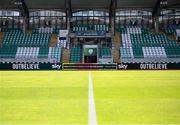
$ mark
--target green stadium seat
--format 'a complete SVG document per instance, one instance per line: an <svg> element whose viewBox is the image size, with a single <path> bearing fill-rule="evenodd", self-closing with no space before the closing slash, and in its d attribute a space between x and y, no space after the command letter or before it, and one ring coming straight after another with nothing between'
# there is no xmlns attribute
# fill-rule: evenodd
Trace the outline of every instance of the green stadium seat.
<svg viewBox="0 0 180 125"><path fill-rule="evenodd" d="M100 57L104 57L107 56L105 57L109 56L110 57L111 56L111 52L110 48L104 47L103 47L99 49L99 51L100 49L99 54Z"/></svg>
<svg viewBox="0 0 180 125"><path fill-rule="evenodd" d="M80 47L73 47L75 48L71 48L70 53L70 63L81 63L82 54L81 56L82 51Z"/></svg>
<svg viewBox="0 0 180 125"><path fill-rule="evenodd" d="M23 34L21 30L9 30L9 31L5 33L5 36L3 41L3 45L12 46L19 46L23 47L28 46L34 47L41 46L48 46L50 39L50 34Z"/></svg>

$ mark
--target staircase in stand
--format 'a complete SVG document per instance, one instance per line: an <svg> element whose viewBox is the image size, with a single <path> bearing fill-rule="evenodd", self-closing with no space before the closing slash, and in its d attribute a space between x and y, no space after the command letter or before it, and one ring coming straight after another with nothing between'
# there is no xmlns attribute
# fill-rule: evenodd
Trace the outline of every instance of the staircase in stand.
<svg viewBox="0 0 180 125"><path fill-rule="evenodd" d="M58 39L58 35L56 34L52 34L51 37L49 45L51 47L55 47L57 45Z"/></svg>
<svg viewBox="0 0 180 125"><path fill-rule="evenodd" d="M70 57L70 50L68 49L63 49L62 59L62 63L69 63Z"/></svg>
<svg viewBox="0 0 180 125"><path fill-rule="evenodd" d="M2 32L0 32L0 46L2 46L3 39L4 37L4 33Z"/></svg>
<svg viewBox="0 0 180 125"><path fill-rule="evenodd" d="M171 40L176 40L176 36L174 35L168 35L168 38Z"/></svg>

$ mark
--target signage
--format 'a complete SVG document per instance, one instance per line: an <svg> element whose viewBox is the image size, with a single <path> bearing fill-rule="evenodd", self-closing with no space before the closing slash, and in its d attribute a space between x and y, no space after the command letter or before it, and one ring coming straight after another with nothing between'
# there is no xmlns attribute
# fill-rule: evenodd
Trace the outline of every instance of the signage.
<svg viewBox="0 0 180 125"><path fill-rule="evenodd" d="M116 64L98 64L88 63L85 63L81 64L63 64L63 70L116 70L117 67Z"/></svg>
<svg viewBox="0 0 180 125"><path fill-rule="evenodd" d="M61 69L66 70L117 70L115 69L122 70L180 70L180 63L123 63L115 64L117 63L107 64L87 63L79 63L73 64L75 63L70 63L66 64L66 63L62 65L61 63L0 63L0 70L63 70Z"/></svg>
<svg viewBox="0 0 180 125"><path fill-rule="evenodd" d="M83 48L83 52L84 56L97 56L97 48Z"/></svg>
<svg viewBox="0 0 180 125"><path fill-rule="evenodd" d="M106 36L106 31L78 31L74 34L76 34L76 36L83 36L81 37L86 36L96 36L94 37L99 36Z"/></svg>
<svg viewBox="0 0 180 125"><path fill-rule="evenodd" d="M178 69L176 70L180 69L180 63L119 63L121 64L117 64L117 69L122 70L174 70Z"/></svg>
<svg viewBox="0 0 180 125"><path fill-rule="evenodd" d="M66 38L68 34L68 30L59 30L59 37L61 37Z"/></svg>
<svg viewBox="0 0 180 125"><path fill-rule="evenodd" d="M62 68L62 64L58 63L0 63L0 70L61 70Z"/></svg>

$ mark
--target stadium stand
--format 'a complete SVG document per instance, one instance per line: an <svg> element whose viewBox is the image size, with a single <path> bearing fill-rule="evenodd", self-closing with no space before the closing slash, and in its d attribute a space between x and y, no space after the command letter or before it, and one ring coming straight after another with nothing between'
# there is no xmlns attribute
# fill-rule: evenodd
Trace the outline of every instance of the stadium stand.
<svg viewBox="0 0 180 125"><path fill-rule="evenodd" d="M72 63L84 63L85 59L83 50L85 45L90 46L97 46L97 54L87 57L88 63L91 63L91 59L95 62L105 63L109 62L114 63L175 63L180 62L180 45L178 42L179 38L175 32L176 30L180 29L179 15L179 8L177 7L166 9L167 7L163 1L155 2L152 1L145 4L141 1L135 5L128 1L124 2L117 0L100 0L100 4L97 4L97 1L91 2L82 2L82 0L78 0L78 6L74 0L70 0L72 3L65 0L47 2L45 7L39 8L39 4L35 5L37 1L33 0L31 5L29 2L25 1L17 7L15 4L11 5L6 1L0 3L0 23L0 62L49 62L54 63L56 62L61 63L65 62ZM176 2L172 1L168 1L168 4L175 4ZM106 57L110 61L103 62ZM66 4L66 10L63 10ZM129 7L133 7L130 10Z"/></svg>
<svg viewBox="0 0 180 125"><path fill-rule="evenodd" d="M120 49L121 57L122 62L163 62L179 62L180 54L180 46L176 41L170 40L169 40L165 34L151 34L148 32L144 32L143 29L139 28L126 28L122 29L122 41L123 43Z"/></svg>
<svg viewBox="0 0 180 125"><path fill-rule="evenodd" d="M49 45L51 35L49 31L52 31L52 29L40 29L40 33L25 34L19 29L8 29L3 33L5 34L3 39L2 46L1 48L0 46L0 56L1 60L0 62L61 62L61 47L48 47Z"/></svg>
<svg viewBox="0 0 180 125"><path fill-rule="evenodd" d="M9 46L5 46L0 48L0 56L1 60L0 62L53 62L61 62L61 53L62 51L60 47L23 47Z"/></svg>

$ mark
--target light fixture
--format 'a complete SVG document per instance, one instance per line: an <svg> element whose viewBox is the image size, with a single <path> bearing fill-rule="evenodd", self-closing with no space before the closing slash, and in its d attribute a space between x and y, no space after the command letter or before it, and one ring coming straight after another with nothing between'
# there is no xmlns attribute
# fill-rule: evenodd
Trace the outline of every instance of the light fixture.
<svg viewBox="0 0 180 125"><path fill-rule="evenodd" d="M165 6L168 5L168 1L166 0L161 0L160 4L161 6Z"/></svg>
<svg viewBox="0 0 180 125"><path fill-rule="evenodd" d="M22 5L22 2L19 0L18 0L14 2L14 5Z"/></svg>

